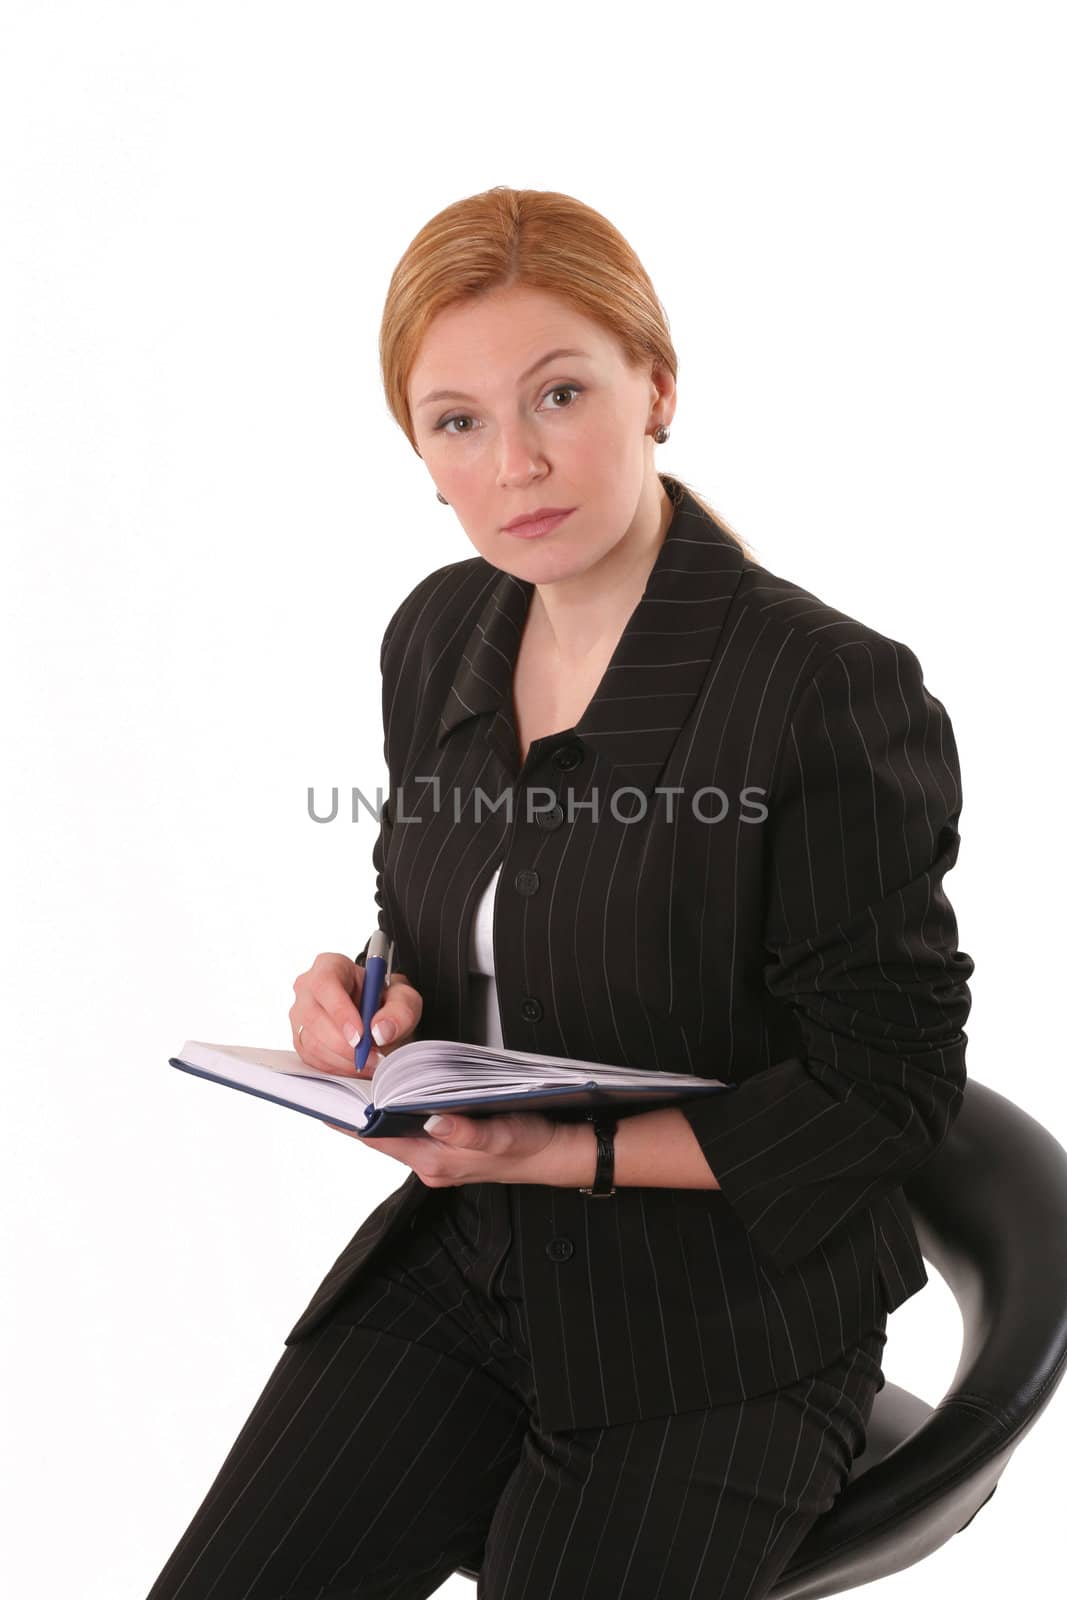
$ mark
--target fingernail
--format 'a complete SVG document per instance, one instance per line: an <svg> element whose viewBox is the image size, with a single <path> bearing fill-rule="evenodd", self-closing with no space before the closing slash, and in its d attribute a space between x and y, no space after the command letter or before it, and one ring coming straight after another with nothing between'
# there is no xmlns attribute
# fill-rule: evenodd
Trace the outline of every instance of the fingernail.
<svg viewBox="0 0 1067 1600"><path fill-rule="evenodd" d="M380 1046L390 1042L396 1033L396 1026L393 1021L386 1019L376 1023L372 1027L372 1035L376 1043Z"/></svg>
<svg viewBox="0 0 1067 1600"><path fill-rule="evenodd" d="M431 1133L435 1132L442 1136L447 1136L452 1130L455 1122L452 1118L434 1114L425 1120L423 1125L425 1130Z"/></svg>
<svg viewBox="0 0 1067 1600"><path fill-rule="evenodd" d="M344 1026L343 1033L345 1038L349 1045L354 1047L358 1042L361 1036L361 1030L355 1025L350 1023Z"/></svg>

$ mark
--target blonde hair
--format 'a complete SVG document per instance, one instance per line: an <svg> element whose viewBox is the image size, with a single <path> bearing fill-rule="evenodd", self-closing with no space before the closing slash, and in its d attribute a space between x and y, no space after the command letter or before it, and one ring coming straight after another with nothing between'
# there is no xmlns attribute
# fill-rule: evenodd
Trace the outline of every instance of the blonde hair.
<svg viewBox="0 0 1067 1600"><path fill-rule="evenodd" d="M490 289L520 284L552 293L613 334L631 368L655 360L676 379L678 363L666 315L647 274L629 243L603 215L564 193L497 186L451 204L429 220L413 238L393 272L386 297L379 337L381 371L388 408L417 452L408 396L409 378L425 333L437 314L452 304L479 296ZM744 540L682 478L669 474L749 559L756 559Z"/></svg>

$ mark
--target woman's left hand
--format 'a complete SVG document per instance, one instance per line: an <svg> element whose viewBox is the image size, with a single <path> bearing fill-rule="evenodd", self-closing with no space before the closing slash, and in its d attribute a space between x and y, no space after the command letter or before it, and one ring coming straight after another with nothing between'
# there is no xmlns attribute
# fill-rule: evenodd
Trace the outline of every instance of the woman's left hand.
<svg viewBox="0 0 1067 1600"><path fill-rule="evenodd" d="M536 1113L511 1113L475 1118L448 1112L448 1131L443 1120L426 1129L428 1137L369 1138L335 1124L326 1125L384 1153L413 1169L426 1187L435 1188L482 1182L529 1183L569 1186L586 1180L576 1175L575 1137L582 1125L558 1122Z"/></svg>

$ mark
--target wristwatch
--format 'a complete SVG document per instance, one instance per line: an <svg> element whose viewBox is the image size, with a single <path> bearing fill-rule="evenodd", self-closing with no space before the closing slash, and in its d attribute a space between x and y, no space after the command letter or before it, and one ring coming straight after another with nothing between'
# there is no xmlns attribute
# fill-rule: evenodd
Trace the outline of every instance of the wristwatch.
<svg viewBox="0 0 1067 1600"><path fill-rule="evenodd" d="M580 1187L579 1193L595 1196L610 1196L615 1194L614 1181L614 1162L615 1158L614 1137L617 1126L617 1119L614 1115L598 1110L585 1113L585 1119L593 1125L597 1140L597 1164L593 1187Z"/></svg>

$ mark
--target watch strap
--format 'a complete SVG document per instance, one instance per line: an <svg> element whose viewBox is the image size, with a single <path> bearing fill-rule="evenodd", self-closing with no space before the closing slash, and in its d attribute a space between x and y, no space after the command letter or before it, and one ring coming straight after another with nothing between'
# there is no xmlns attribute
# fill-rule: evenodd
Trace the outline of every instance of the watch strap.
<svg viewBox="0 0 1067 1600"><path fill-rule="evenodd" d="M579 1192L597 1197L614 1196L614 1169L615 1159L614 1136L617 1126L617 1119L614 1115L601 1111L592 1111L585 1114L585 1119L592 1124L597 1139L597 1164L593 1187L580 1187Z"/></svg>

